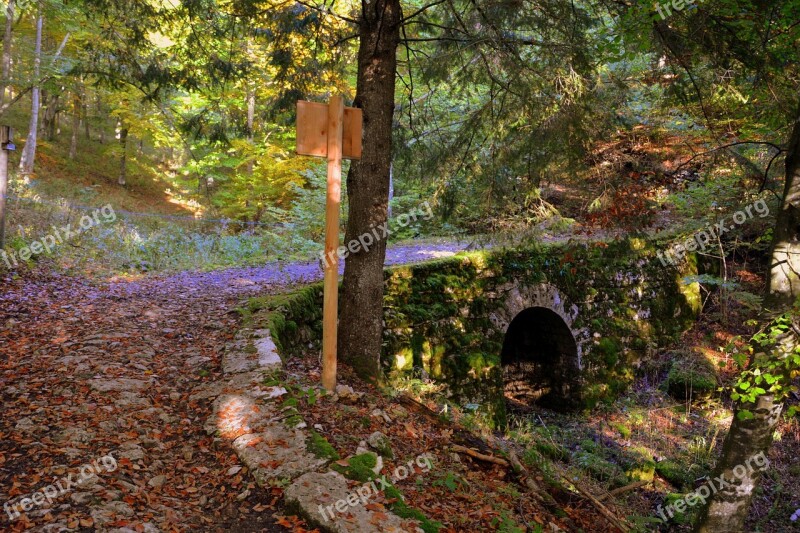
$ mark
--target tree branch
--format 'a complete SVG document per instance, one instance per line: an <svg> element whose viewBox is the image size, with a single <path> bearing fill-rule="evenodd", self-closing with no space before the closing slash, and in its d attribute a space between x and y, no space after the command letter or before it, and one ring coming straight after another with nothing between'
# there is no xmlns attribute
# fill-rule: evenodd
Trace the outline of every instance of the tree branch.
<svg viewBox="0 0 800 533"><path fill-rule="evenodd" d="M402 19L399 23L403 24L418 16L426 11L431 8L446 2L448 0L438 0L421 8L416 11L410 15Z"/></svg>

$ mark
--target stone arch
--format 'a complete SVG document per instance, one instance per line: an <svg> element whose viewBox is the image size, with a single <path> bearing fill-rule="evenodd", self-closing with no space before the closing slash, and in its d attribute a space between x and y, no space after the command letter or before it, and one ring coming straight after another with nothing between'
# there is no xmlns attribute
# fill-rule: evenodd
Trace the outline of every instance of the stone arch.
<svg viewBox="0 0 800 533"><path fill-rule="evenodd" d="M576 402L580 396L584 349L591 337L586 329L576 327L579 311L577 305L570 305L556 287L546 284L529 287L513 284L504 288L505 295L502 307L490 316L494 325L504 336L501 360L503 369L505 395L512 404L528 404L536 403L551 407L566 407Z"/></svg>

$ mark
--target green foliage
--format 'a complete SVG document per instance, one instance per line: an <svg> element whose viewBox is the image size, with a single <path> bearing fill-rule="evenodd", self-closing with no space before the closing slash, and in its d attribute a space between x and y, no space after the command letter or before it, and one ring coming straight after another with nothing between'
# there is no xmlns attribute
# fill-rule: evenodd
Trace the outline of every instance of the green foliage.
<svg viewBox="0 0 800 533"><path fill-rule="evenodd" d="M456 474L448 470L443 477L434 481L432 485L447 488L452 493L469 487L468 483L462 478Z"/></svg>
<svg viewBox="0 0 800 533"><path fill-rule="evenodd" d="M798 301L790 312L785 313L773 320L770 324L753 336L747 352L733 354L733 358L742 371L733 387L731 398L745 407L737 412L741 419L753 418L752 412L746 407L754 404L760 395L770 394L774 396L776 402L780 402L798 388L792 380L800 371L800 346L797 342L797 329L796 322L800 314L800 301ZM794 406L789 409L789 415L795 414L798 410Z"/></svg>

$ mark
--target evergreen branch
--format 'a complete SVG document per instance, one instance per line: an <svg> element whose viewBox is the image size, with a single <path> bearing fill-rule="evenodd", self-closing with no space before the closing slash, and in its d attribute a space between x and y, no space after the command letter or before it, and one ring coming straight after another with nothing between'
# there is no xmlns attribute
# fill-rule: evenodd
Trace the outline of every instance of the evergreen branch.
<svg viewBox="0 0 800 533"><path fill-rule="evenodd" d="M437 1L422 7L410 15L401 19L400 23L403 24L420 15L429 9L436 6L444 3L449 0L437 0Z"/></svg>

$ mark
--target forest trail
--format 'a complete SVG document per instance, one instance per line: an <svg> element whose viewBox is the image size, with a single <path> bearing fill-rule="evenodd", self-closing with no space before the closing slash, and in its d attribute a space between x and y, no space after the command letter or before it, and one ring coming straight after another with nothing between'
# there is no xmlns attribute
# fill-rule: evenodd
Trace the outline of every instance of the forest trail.
<svg viewBox="0 0 800 533"><path fill-rule="evenodd" d="M202 429L212 405L188 400L194 387L221 377L220 360L225 344L234 336L237 317L231 310L241 299L322 278L319 265L314 262L232 269L207 273L189 272L134 281L95 282L36 271L22 278L0 280L0 383L5 411L0 422L0 484L6 498L0 529L53 531L91 527L115 531L285 531L276 521L288 526L291 520L272 514L280 495L256 490L250 477L241 473L234 452L216 444ZM467 244L441 243L394 246L387 255L387 264L407 263L447 256L463 249ZM81 478L81 466L99 464L83 484L73 484ZM98 461L110 453L116 466ZM49 492L51 502L34 494ZM18 515L24 500L29 510Z"/></svg>

